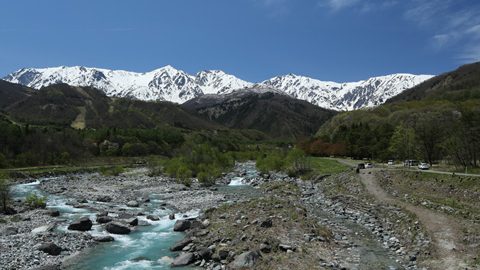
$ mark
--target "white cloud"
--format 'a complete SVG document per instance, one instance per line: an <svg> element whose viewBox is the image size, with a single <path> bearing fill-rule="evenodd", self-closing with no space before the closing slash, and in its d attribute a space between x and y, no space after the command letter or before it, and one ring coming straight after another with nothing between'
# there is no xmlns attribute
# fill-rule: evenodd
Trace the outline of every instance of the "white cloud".
<svg viewBox="0 0 480 270"><path fill-rule="evenodd" d="M457 58L465 62L478 61L480 54L480 2L473 4L467 0L411 0L404 14L406 19L417 24L421 28L432 32L432 45L434 49L439 50L450 48L457 51Z"/></svg>

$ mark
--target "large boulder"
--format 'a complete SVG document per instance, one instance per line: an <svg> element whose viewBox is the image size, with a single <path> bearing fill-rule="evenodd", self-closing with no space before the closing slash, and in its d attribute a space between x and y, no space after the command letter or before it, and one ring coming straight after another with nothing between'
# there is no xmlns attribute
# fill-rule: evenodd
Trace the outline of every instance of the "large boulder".
<svg viewBox="0 0 480 270"><path fill-rule="evenodd" d="M92 225L92 221L87 217L83 217L78 220L75 221L68 226L69 231L70 230L83 231L87 231L91 229Z"/></svg>
<svg viewBox="0 0 480 270"><path fill-rule="evenodd" d="M174 225L174 226L173 230L178 232L182 232L187 230L191 228L192 222L189 220L177 220Z"/></svg>
<svg viewBox="0 0 480 270"><path fill-rule="evenodd" d="M255 251L247 251L237 256L232 263L230 263L229 267L233 269L238 269L253 268L256 262L259 258L261 254Z"/></svg>
<svg viewBox="0 0 480 270"><path fill-rule="evenodd" d="M58 246L52 242L47 242L49 243L44 243L39 245L37 249L51 255L56 256L61 254L62 248Z"/></svg>
<svg viewBox="0 0 480 270"><path fill-rule="evenodd" d="M103 224L108 223L114 220L113 219L113 218L109 216L97 216L96 221L98 222L96 223Z"/></svg>
<svg viewBox="0 0 480 270"><path fill-rule="evenodd" d="M109 233L116 234L129 234L131 231L128 227L118 223L113 222L106 224L105 228Z"/></svg>
<svg viewBox="0 0 480 270"><path fill-rule="evenodd" d="M171 247L170 248L171 251L180 251L186 246L192 242L192 239L188 237L176 243Z"/></svg>
<svg viewBox="0 0 480 270"><path fill-rule="evenodd" d="M174 260L171 265L173 267L187 266L195 261L195 257L193 253L187 252L186 253L182 253L174 259Z"/></svg>

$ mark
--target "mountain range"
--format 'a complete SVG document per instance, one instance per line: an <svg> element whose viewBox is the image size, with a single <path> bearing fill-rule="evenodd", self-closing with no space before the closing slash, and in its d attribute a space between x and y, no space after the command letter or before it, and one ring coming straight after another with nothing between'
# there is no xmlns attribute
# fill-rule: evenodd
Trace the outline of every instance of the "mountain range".
<svg viewBox="0 0 480 270"><path fill-rule="evenodd" d="M378 105L412 87L434 76L429 75L395 74L371 78L356 82L348 82L342 83L319 80L303 76L291 74L276 77L257 83L248 82L219 70L202 71L192 75L171 66L166 66L149 72L141 73L119 70L112 70L79 66L69 67L62 66L49 68L27 68L19 70L6 76L4 80L37 89L59 83L64 83L74 86L90 86L101 90L109 97L127 97L147 101L168 101L180 103L208 94L227 94L239 89L243 89L255 87L259 89L276 89L298 99L304 100L323 108L339 111L352 110Z"/></svg>

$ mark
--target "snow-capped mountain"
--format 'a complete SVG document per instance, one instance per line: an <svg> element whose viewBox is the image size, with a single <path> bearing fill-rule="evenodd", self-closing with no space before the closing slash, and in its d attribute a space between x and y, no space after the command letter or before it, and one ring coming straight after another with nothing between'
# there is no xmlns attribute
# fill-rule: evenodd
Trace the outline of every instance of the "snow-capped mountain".
<svg viewBox="0 0 480 270"><path fill-rule="evenodd" d="M370 78L366 80L355 82L340 83L327 81L322 81L298 75L289 74L284 76L275 77L260 84L281 90L296 98L308 101L321 107L337 110L352 110L367 107L372 107L383 103L390 98L399 94L405 90L415 86L428 79L434 77L429 75L395 74Z"/></svg>
<svg viewBox="0 0 480 270"><path fill-rule="evenodd" d="M336 110L350 110L378 105L390 98L432 77L428 75L396 74L371 78L364 81L343 83L323 81L291 74L277 77L256 84L245 81L219 70L201 71L194 76L170 66L166 66L146 73L138 73L128 71L81 67L82 66L68 67L63 66L50 68L30 68L18 70L2 79L37 89L57 83L64 83L74 86L89 86L97 88L105 92L108 96L121 97L129 97L144 100L164 100L179 103L183 103L193 98L207 94L228 94L235 90L254 86L278 89L293 97L304 100L321 107Z"/></svg>
<svg viewBox="0 0 480 270"><path fill-rule="evenodd" d="M4 80L14 83L17 83L37 89L50 85L58 83L65 83L74 86L89 86L97 88L105 92L108 96L121 97L130 97L142 100L163 100L181 103L201 95L221 92L226 93L233 90L245 87L252 85L251 84L221 71L203 71L194 76L188 74L183 71L167 66L145 73L138 73L120 70L111 70L95 68L90 68L77 66L73 67L65 67L61 67L34 69L35 68L22 69L5 77Z"/></svg>

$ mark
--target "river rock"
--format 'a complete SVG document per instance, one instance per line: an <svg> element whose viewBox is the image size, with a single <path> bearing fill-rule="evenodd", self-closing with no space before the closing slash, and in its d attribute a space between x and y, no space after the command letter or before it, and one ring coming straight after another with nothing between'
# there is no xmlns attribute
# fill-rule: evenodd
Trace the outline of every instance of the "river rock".
<svg viewBox="0 0 480 270"><path fill-rule="evenodd" d="M260 227L267 228L268 228L272 227L273 223L272 219L270 218L268 218L264 220L260 223Z"/></svg>
<svg viewBox="0 0 480 270"><path fill-rule="evenodd" d="M108 223L114 220L112 219L114 218L107 216L97 216L96 221L98 222L96 223L103 224Z"/></svg>
<svg viewBox="0 0 480 270"><path fill-rule="evenodd" d="M228 250L222 249L224 250L220 250L218 251L218 255L220 259L220 260L224 260L227 259L230 252Z"/></svg>
<svg viewBox="0 0 480 270"><path fill-rule="evenodd" d="M139 207L139 203L137 201L131 200L133 201L129 201L125 204L129 207Z"/></svg>
<svg viewBox="0 0 480 270"><path fill-rule="evenodd" d="M61 254L62 248L61 248L52 242L47 242L49 243L44 243L39 245L37 249L51 255L56 256Z"/></svg>
<svg viewBox="0 0 480 270"><path fill-rule="evenodd" d="M174 220L175 218L175 213L171 213L169 216L170 221L171 220Z"/></svg>
<svg viewBox="0 0 480 270"><path fill-rule="evenodd" d="M69 231L70 230L83 231L87 231L91 229L92 225L92 221L87 217L83 217L76 221L75 221L68 226Z"/></svg>
<svg viewBox="0 0 480 270"><path fill-rule="evenodd" d="M154 215L147 215L147 217L146 218L153 221L158 221L159 219L159 217Z"/></svg>
<svg viewBox="0 0 480 270"><path fill-rule="evenodd" d="M128 234L132 231L129 228L123 225L113 222L106 224L105 228L109 233L118 234Z"/></svg>
<svg viewBox="0 0 480 270"><path fill-rule="evenodd" d="M100 242L110 242L114 241L114 238L112 236L106 235L108 236L99 236L92 238L95 240L93 241Z"/></svg>
<svg viewBox="0 0 480 270"><path fill-rule="evenodd" d="M286 252L290 250L291 251L295 251L296 248L287 244L279 244L279 249Z"/></svg>
<svg viewBox="0 0 480 270"><path fill-rule="evenodd" d="M171 265L173 267L187 266L195 261L195 257L193 253L189 252L185 252L187 253L182 253L174 259L174 260Z"/></svg>
<svg viewBox="0 0 480 270"><path fill-rule="evenodd" d="M50 210L49 210L45 213L48 213L46 214L52 217L56 217L60 216L60 212L57 210L52 209Z"/></svg>
<svg viewBox="0 0 480 270"><path fill-rule="evenodd" d="M270 253L272 249L272 248L269 244L263 243L260 246L260 251L264 253Z"/></svg>
<svg viewBox="0 0 480 270"><path fill-rule="evenodd" d="M192 239L188 237L176 243L171 247L170 248L171 251L180 251L186 246L192 242Z"/></svg>
<svg viewBox="0 0 480 270"><path fill-rule="evenodd" d="M258 259L259 259L260 255L258 252L254 251L247 251L237 256L232 263L230 263L229 267L233 269L237 269L252 268L255 264Z"/></svg>
<svg viewBox="0 0 480 270"><path fill-rule="evenodd" d="M174 226L173 230L178 232L182 232L187 230L191 228L191 221L189 220L177 220L174 225Z"/></svg>
<svg viewBox="0 0 480 270"><path fill-rule="evenodd" d="M197 250L198 256L207 261L209 261L211 258L213 254L213 251L211 249L207 248L199 248L201 249Z"/></svg>
<svg viewBox="0 0 480 270"><path fill-rule="evenodd" d="M134 218L126 220L127 223L132 226L137 226L139 221L138 222L138 218Z"/></svg>

